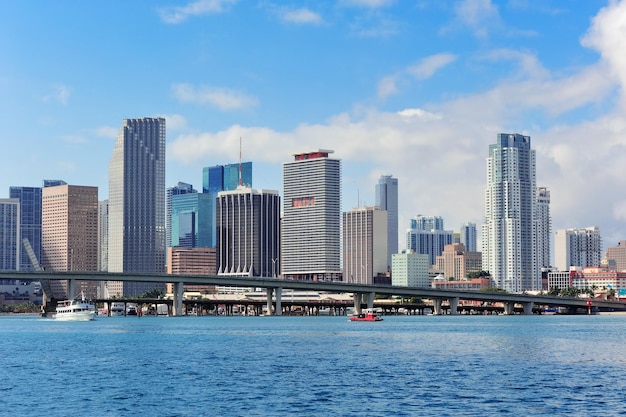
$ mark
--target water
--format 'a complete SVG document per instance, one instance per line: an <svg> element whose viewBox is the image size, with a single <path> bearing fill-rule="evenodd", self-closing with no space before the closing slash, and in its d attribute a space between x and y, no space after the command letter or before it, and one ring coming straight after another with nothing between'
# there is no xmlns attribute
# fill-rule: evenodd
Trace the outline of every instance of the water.
<svg viewBox="0 0 626 417"><path fill-rule="evenodd" d="M626 315L589 316L388 316L380 323L352 323L345 317L130 317L99 318L93 322L61 322L33 317L0 317L2 356L0 363L0 415L23 416L287 416L437 416L532 415L605 416L626 414Z"/></svg>

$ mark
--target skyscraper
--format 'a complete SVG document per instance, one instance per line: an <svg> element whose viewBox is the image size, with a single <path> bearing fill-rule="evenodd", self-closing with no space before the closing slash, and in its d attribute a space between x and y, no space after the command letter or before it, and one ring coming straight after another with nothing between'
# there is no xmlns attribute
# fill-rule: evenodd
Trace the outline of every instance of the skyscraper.
<svg viewBox="0 0 626 417"><path fill-rule="evenodd" d="M444 230L444 222L442 217L436 216L429 216L417 215L410 223L411 227L407 230L406 239L407 250L419 254L427 254L429 257L429 265L435 265L437 256L441 255L445 246L453 243L453 232L448 230Z"/></svg>
<svg viewBox="0 0 626 417"><path fill-rule="evenodd" d="M7 271L14 271L19 270L19 262L21 250L20 231L20 204L18 198L2 198L0 201L0 270Z"/></svg>
<svg viewBox="0 0 626 417"><path fill-rule="evenodd" d="M124 119L120 129L109 165L109 272L128 272L161 273L165 272L166 241L165 218L165 152L166 122L164 118ZM156 287L165 288L157 283L138 283L124 282L124 295L135 296Z"/></svg>
<svg viewBox="0 0 626 417"><path fill-rule="evenodd" d="M530 137L517 134L497 134L497 143L489 146L489 155L487 159L487 186L485 192L485 214L482 230L482 249L483 269L490 272L495 286L511 292L518 292L526 290L541 290L541 279L537 266L535 254L536 245L535 232L536 176L535 151L531 149Z"/></svg>
<svg viewBox="0 0 626 417"><path fill-rule="evenodd" d="M279 252L280 248L279 230L280 216L280 198L277 191L267 190L257 190L247 187L240 187L232 191L223 191L218 193L216 214L217 224L217 261L218 275L228 275L258 277L280 276Z"/></svg>
<svg viewBox="0 0 626 417"><path fill-rule="evenodd" d="M602 258L602 241L599 227L591 227L576 229L561 229L556 231L555 236L555 267L560 271L569 271L572 266L577 267L600 266Z"/></svg>
<svg viewBox="0 0 626 417"><path fill-rule="evenodd" d="M30 187L12 186L10 189L10 198L18 198L20 205L20 230L19 243L21 246L21 252L19 264L19 270L30 271L34 269L27 252L24 248L22 242L24 238L28 239L37 259L40 264L42 259L41 254L42 213L42 193L40 187Z"/></svg>
<svg viewBox="0 0 626 417"><path fill-rule="evenodd" d="M108 229L109 207L109 200L98 201L98 271L107 271L108 265Z"/></svg>
<svg viewBox="0 0 626 417"><path fill-rule="evenodd" d="M390 272L391 268L392 254L398 253L398 179L394 178L390 175L382 175L375 187L375 205L381 209L387 211L387 247L388 251L387 258L387 268Z"/></svg>
<svg viewBox="0 0 626 417"><path fill-rule="evenodd" d="M182 182L178 182L177 186L168 187L166 191L166 246L171 248L172 244L172 200L174 196L190 194L198 192L194 189L192 185Z"/></svg>
<svg viewBox="0 0 626 417"><path fill-rule="evenodd" d="M341 220L341 160L328 158L332 150L318 150L309 152L294 154L294 160L283 164L283 179L284 199L283 207L281 263L284 278L302 280L340 280L342 273L340 256L341 246L340 224Z"/></svg>
<svg viewBox="0 0 626 417"><path fill-rule="evenodd" d="M361 207L343 213L343 270L344 282L363 284L374 284L376 275L388 273L387 257L388 253L387 246L387 218L388 212L380 209L376 207Z"/></svg>
<svg viewBox="0 0 626 417"><path fill-rule="evenodd" d="M550 191L545 187L538 187L537 191L535 232L536 236L536 246L537 266L540 270L551 266L551 227L550 204Z"/></svg>
<svg viewBox="0 0 626 417"><path fill-rule="evenodd" d="M477 231L475 223L468 222L460 226L460 239L459 243L462 243L465 247L466 252L476 252Z"/></svg>
<svg viewBox="0 0 626 417"><path fill-rule="evenodd" d="M171 240L168 246L175 247L185 247L189 248L202 247L214 247L215 243L212 236L211 223L214 216L213 210L214 202L214 198L213 194L197 193L175 195L171 197Z"/></svg>
<svg viewBox="0 0 626 417"><path fill-rule="evenodd" d="M98 271L98 188L89 186L59 185L42 188L42 261L44 268L50 271ZM86 297L93 298L97 296L95 281L79 281L73 294L68 293L66 282L50 281L54 296L58 298L75 297L83 290ZM55 284L62 284L55 288Z"/></svg>

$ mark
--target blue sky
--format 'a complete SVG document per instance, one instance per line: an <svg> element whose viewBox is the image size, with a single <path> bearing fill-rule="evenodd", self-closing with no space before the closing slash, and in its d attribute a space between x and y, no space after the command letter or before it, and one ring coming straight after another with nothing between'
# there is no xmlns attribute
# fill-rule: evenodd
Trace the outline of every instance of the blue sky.
<svg viewBox="0 0 626 417"><path fill-rule="evenodd" d="M374 185L381 174L392 174L400 180L400 234L416 214L443 216L448 230L468 221L482 224L487 150L500 131L528 134L537 153L537 183L551 190L553 228L600 226L606 246L626 238L626 99L626 1L511 0L407 1L394 0L278 1L226 0L170 1L57 1L5 0L0 15L0 122L0 197L7 197L10 185L40 186L42 179L63 179L71 184L99 186L101 200L108 196L108 165L119 126L124 118L163 116L167 118L167 185L182 181L201 187L201 167L238 161L240 136L243 140L243 159L253 161L253 187L282 190L282 163L291 160L291 153L319 148L333 149L343 165L343 210L374 203Z"/></svg>

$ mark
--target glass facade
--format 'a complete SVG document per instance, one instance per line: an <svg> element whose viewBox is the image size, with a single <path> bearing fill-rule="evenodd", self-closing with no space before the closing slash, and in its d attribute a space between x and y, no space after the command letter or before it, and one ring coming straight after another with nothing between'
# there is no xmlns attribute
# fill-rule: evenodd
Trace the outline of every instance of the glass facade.
<svg viewBox="0 0 626 417"><path fill-rule="evenodd" d="M40 187L30 187L12 186L10 189L10 198L15 198L19 200L20 206L20 245L24 238L28 239L38 261L41 265L42 257L42 248L41 244L42 236L42 192ZM19 270L32 271L34 269L27 252L22 245L19 266Z"/></svg>
<svg viewBox="0 0 626 417"><path fill-rule="evenodd" d="M212 194L204 194L194 193L192 194L176 195L172 197L172 207L171 224L172 234L171 247L214 247L210 226L213 213Z"/></svg>
<svg viewBox="0 0 626 417"><path fill-rule="evenodd" d="M18 261L20 253L20 240L19 242L20 229L19 225L20 219L20 204L18 199L10 198L8 199L0 199L0 270L9 271L13 271L18 270Z"/></svg>
<svg viewBox="0 0 626 417"><path fill-rule="evenodd" d="M392 254L398 253L398 180L389 175L384 175L380 177L375 189L375 205L381 209L387 211L387 245L388 249L387 262L388 269L391 269Z"/></svg>

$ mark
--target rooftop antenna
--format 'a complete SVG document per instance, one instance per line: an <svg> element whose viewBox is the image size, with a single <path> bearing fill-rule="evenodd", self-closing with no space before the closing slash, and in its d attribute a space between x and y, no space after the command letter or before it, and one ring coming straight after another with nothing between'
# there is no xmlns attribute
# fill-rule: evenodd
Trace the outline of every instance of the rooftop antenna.
<svg viewBox="0 0 626 417"><path fill-rule="evenodd" d="M239 178L238 185L240 186L244 185L242 183L242 139L240 136L240 143L239 162Z"/></svg>

